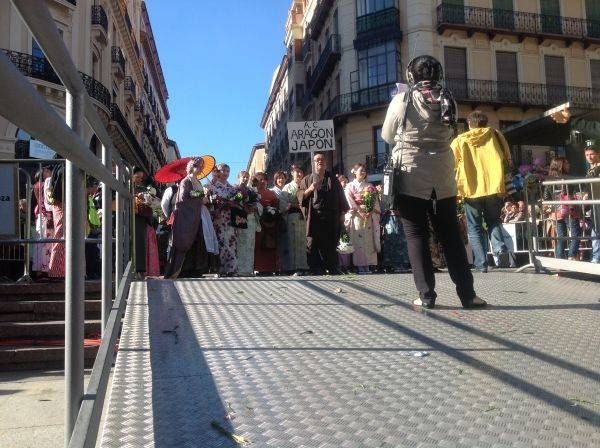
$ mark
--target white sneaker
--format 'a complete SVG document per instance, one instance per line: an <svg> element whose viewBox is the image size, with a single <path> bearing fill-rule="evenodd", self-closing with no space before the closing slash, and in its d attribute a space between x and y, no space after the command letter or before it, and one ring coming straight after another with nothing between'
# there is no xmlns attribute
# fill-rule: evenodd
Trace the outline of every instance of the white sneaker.
<svg viewBox="0 0 600 448"><path fill-rule="evenodd" d="M413 300L413 305L418 306L422 306L423 304L422 300L420 298L416 298L418 299Z"/></svg>

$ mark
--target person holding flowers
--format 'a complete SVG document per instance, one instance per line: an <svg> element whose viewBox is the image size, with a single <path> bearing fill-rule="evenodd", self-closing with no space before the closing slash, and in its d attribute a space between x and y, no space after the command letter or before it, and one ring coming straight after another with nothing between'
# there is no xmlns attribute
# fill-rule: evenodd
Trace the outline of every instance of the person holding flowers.
<svg viewBox="0 0 600 448"><path fill-rule="evenodd" d="M255 261L254 270L260 274L272 274L278 272L279 268L278 246L279 240L279 231L281 215L279 201L276 195L267 188L267 177L265 173L259 172L254 175L253 182L256 186L260 199L260 203L263 208L260 225L261 231L256 233L255 248Z"/></svg>
<svg viewBox="0 0 600 448"><path fill-rule="evenodd" d="M207 272L209 258L208 253L218 253L219 249L216 236L209 213L205 206L207 200L202 186L197 176L203 165L203 158L194 158L188 162L186 169L188 175L180 182L176 195L171 236L171 249L169 253L168 264L164 277L172 279L178 278L186 262L186 269L195 274L201 275Z"/></svg>
<svg viewBox="0 0 600 448"><path fill-rule="evenodd" d="M238 176L237 192L234 199L244 210L247 215L245 228L238 228L237 245L238 271L238 275L249 276L254 275L254 257L256 233L259 227L259 218L262 213L262 206L259 201L259 197L256 191L253 187L248 185L249 181L249 173L246 171L241 171Z"/></svg>
<svg viewBox="0 0 600 448"><path fill-rule="evenodd" d="M287 194L289 205L286 216L286 240L284 243L284 252L288 269L296 275L300 275L308 269L306 253L306 222L303 217L298 198L298 191L300 183L304 176L304 172L300 166L293 165L291 169L292 181L287 184L283 187L283 191Z"/></svg>
<svg viewBox="0 0 600 448"><path fill-rule="evenodd" d="M210 195L214 210L213 223L218 237L220 266L219 267L219 275L234 276L237 272L238 268L237 263L237 236L235 227L232 226L231 215L231 207L239 207L232 199L238 191L228 181L230 173L230 167L225 164L219 164L209 187Z"/></svg>
<svg viewBox="0 0 600 448"><path fill-rule="evenodd" d="M380 229L379 225L381 212L378 193L374 186L367 182L367 172L364 164L357 163L352 170L355 179L346 186L345 193L350 209L346 214L345 219L346 226L349 230L354 247L353 264L358 268L358 274L369 274L371 266L377 266L377 255L381 250Z"/></svg>

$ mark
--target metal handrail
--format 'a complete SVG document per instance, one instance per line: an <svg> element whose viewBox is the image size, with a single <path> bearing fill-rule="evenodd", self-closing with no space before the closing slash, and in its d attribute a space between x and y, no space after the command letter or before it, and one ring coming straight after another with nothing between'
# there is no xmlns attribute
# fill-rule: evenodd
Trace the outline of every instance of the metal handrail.
<svg viewBox="0 0 600 448"><path fill-rule="evenodd" d="M107 15L102 5L92 5L91 12L91 21L92 25L98 25L102 27L108 33L108 20Z"/></svg>
<svg viewBox="0 0 600 448"><path fill-rule="evenodd" d="M66 88L66 119L68 126L47 101L15 67L5 55L0 54L0 114L56 151L66 159L65 186L65 308L65 446L80 446L76 440L70 445L75 428L84 425L83 431L89 436L98 431L98 419L87 418L81 411L88 408L83 406L84 394L84 312L85 274L83 265L85 232L85 172L103 182L102 259L102 306L104 355L97 358L94 371L101 372L100 379L93 382L87 397L98 401L92 404L95 409L102 408L107 384L107 374L112 364L112 346L120 328L120 313L110 312L112 297L112 219L105 219L112 214L111 190L116 191L117 250L115 279L120 298L126 296L131 279L131 269L119 269L125 260L130 267L135 255L129 248L132 210L131 171L119 158L115 156L116 176L112 174L113 158L112 141L89 96L79 73L57 29L56 23L46 5L28 0L10 0L44 52L48 61ZM102 163L91 153L83 140L86 119L102 144Z"/></svg>

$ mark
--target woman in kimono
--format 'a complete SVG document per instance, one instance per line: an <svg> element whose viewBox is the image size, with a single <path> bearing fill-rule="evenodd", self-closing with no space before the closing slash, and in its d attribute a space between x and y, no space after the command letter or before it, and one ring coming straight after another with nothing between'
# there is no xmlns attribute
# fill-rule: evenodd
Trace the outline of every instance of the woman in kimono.
<svg viewBox="0 0 600 448"><path fill-rule="evenodd" d="M298 198L298 191L299 185L304 176L303 169L295 165L291 168L292 181L284 186L283 191L288 195L289 207L287 208L286 223L286 236L287 240L284 244L288 266L290 271L295 275L299 275L308 270L307 258L306 235L306 222L303 217Z"/></svg>
<svg viewBox="0 0 600 448"><path fill-rule="evenodd" d="M238 228L237 247L238 273L242 276L254 276L254 257L256 233L259 228L259 218L262 213L262 204L255 202L244 206L247 217L247 229ZM238 183L237 188L244 196L247 190L254 187L248 186L249 180L249 173L246 171L241 171L238 176Z"/></svg>
<svg viewBox="0 0 600 448"><path fill-rule="evenodd" d="M36 175L33 191L36 202L36 206L34 211L35 217L35 225L36 237L43 239L52 237L52 216L51 205L46 202L46 193L52 173L51 166L44 166ZM48 274L52 244L47 243L33 244L32 271L36 273L36 281L47 278Z"/></svg>
<svg viewBox="0 0 600 448"><path fill-rule="evenodd" d="M346 214L345 222L349 230L354 248L353 259L353 263L357 268L359 274L370 274L370 266L377 266L377 254L381 251L380 230L379 226L381 211L378 196L376 191L372 185L366 181L367 173L365 166L359 163L354 166L353 172L355 179L346 186L345 193L350 209ZM372 212L365 210L365 193L370 190L375 196L375 201Z"/></svg>
<svg viewBox="0 0 600 448"><path fill-rule="evenodd" d="M256 233L255 250L255 271L261 274L273 274L279 271L278 250L280 218L280 208L279 201L276 195L267 188L267 175L261 172L254 175L254 181L256 185L263 211L260 225L262 230Z"/></svg>
<svg viewBox="0 0 600 448"><path fill-rule="evenodd" d="M218 237L220 266L219 267L219 275L233 276L238 272L237 259L237 239L236 230L231 224L231 207L236 206L232 200L237 191L228 181L230 173L230 167L225 164L217 165L218 173L213 179L210 189L211 197L213 201L214 209L214 213L213 224Z"/></svg>
<svg viewBox="0 0 600 448"><path fill-rule="evenodd" d="M172 248L169 254L169 263L164 277L174 279L179 277L186 260L186 254L188 254L187 264L193 265L189 269L193 274L200 275L206 273L208 266L208 252L218 252L216 237L208 211L205 206L207 200L204 196L203 189L197 175L204 161L200 158L193 158L186 167L187 175L180 183L176 195L171 236L171 244Z"/></svg>
<svg viewBox="0 0 600 448"><path fill-rule="evenodd" d="M292 269L289 257L289 252L287 230L287 218L288 212L291 207L289 195L283 190L287 180L287 174L283 171L277 171L274 175L274 186L270 189L275 195L279 202L279 209L281 214L281 218L279 224L279 230L277 247L279 262L279 269L282 274L289 274Z"/></svg>

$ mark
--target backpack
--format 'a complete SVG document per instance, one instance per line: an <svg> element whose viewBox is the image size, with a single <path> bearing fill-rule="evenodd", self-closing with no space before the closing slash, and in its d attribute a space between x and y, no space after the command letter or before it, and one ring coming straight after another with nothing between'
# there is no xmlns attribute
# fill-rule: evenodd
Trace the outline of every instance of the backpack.
<svg viewBox="0 0 600 448"><path fill-rule="evenodd" d="M63 201L64 175L64 165L60 164L53 170L49 186L46 192L47 198L48 203L53 205L58 202L59 203Z"/></svg>

